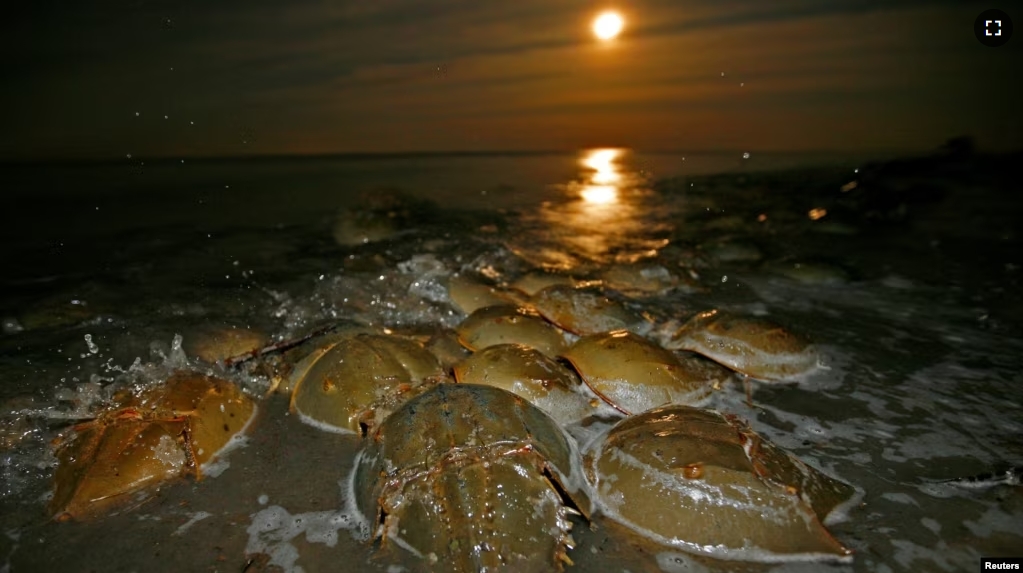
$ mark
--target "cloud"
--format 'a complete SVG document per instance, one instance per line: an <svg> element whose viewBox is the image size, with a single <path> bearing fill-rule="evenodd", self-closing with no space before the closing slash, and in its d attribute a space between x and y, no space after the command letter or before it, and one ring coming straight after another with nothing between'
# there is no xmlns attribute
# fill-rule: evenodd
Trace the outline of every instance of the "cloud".
<svg viewBox="0 0 1023 573"><path fill-rule="evenodd" d="M589 0L518 0L514 2L375 0L371 2L278 2L229 0L200 6L141 4L128 8L75 6L53 13L36 4L3 25L0 47L8 59L0 105L8 114L0 150L46 149L66 140L105 154L114 149L181 150L206 153L235 152L242 131L258 131L260 151L309 149L357 151L360 146L383 148L406 136L428 148L482 140L523 142L509 134L559 131L558 141L669 141L682 130L713 147L724 132L745 134L750 142L792 141L785 125L802 125L802 137L819 125L813 141L827 142L829 132L842 133L836 114L853 121L869 116L878 130L900 120L922 122L921 134L980 124L982 116L1013 109L990 79L1008 77L1004 55L980 51L971 35L972 11L949 1L895 0L841 0L725 1L636 0L618 5L629 22L621 40L605 45L594 42L587 27L600 6ZM995 112L971 104L984 95L978 85L992 87ZM167 123L138 121L136 110L145 118L169 117ZM194 120L203 130L183 128Z"/></svg>

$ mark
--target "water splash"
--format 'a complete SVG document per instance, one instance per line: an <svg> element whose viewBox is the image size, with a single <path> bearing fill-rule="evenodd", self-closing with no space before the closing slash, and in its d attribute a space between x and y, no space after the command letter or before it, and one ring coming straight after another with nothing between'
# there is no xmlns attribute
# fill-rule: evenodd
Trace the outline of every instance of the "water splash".
<svg viewBox="0 0 1023 573"><path fill-rule="evenodd" d="M89 352L92 354L97 354L99 351L99 346L93 342L92 335L90 334L85 334L84 338L88 347Z"/></svg>

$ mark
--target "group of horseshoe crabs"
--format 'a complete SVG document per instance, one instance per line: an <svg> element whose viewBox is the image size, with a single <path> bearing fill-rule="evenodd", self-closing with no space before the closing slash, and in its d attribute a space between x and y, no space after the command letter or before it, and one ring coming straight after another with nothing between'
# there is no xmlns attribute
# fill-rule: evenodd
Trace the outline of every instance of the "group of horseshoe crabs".
<svg viewBox="0 0 1023 573"><path fill-rule="evenodd" d="M822 525L835 508L851 500L855 489L807 465L768 442L736 417L698 408L736 372L767 382L795 380L818 367L814 347L776 324L713 310L698 314L675 330L657 326L594 284L551 275L520 282L519 287L490 285L481 278L453 275L449 284L450 299L467 316L456 329L394 331L359 325L335 326L292 344L254 351L227 364L268 367L298 416L323 430L357 434L363 442L351 479L357 509L372 525L382 547L408 552L452 570L546 571L572 564L572 515L597 527L599 514L656 544L723 559L765 561L796 559L849 559L850 552ZM79 426L77 436L59 447L53 514L75 518L90 517L156 482L187 473L200 478L202 464L246 425L254 409L253 400L226 381L181 373L148 394L128 397L96 420ZM589 426L604 428L580 447L566 429Z"/></svg>

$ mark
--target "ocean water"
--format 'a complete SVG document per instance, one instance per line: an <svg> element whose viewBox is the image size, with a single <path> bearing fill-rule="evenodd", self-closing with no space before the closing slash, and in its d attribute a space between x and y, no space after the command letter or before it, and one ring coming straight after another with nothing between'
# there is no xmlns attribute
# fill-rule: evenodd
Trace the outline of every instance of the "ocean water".
<svg viewBox="0 0 1023 573"><path fill-rule="evenodd" d="M302 425L278 394L264 398L246 444L228 455L214 478L169 484L143 506L88 523L53 523L44 512L54 464L50 443L69 424L92 416L116 388L155 381L179 366L228 375L257 397L269 387L266 378L203 364L186 351L205 329L229 324L264 332L270 341L287 340L340 319L390 327L455 326L464 316L447 298L447 278L465 271L502 285L540 268L594 280L621 271L664 278L664 287L650 290L609 283L626 303L664 325L712 307L771 319L811 338L822 350L825 368L797 385L754 384L752 406L739 380L716 393L711 406L747 419L754 429L816 467L855 486L863 499L829 529L855 553L851 563L748 564L687 556L644 542L606 520L575 524L572 570L685 571L956 571L976 568L981 556L1018 555L1023 544L1023 492L1018 482L1023 456L1023 412L1018 179L1011 166L1019 157L941 153L925 158L868 162L864 157L715 154L640 154L618 149L559 154L465 155L220 160L129 160L108 164L8 165L0 169L5 194L0 309L0 566L5 570L236 570L270 566L306 571L422 569L416 560L394 562L355 535L343 490L359 441Z"/></svg>

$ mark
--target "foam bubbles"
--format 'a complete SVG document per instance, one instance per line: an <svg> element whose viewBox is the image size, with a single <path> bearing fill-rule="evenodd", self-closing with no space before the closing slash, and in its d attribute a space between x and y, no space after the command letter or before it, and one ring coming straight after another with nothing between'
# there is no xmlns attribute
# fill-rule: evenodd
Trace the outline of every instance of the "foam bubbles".
<svg viewBox="0 0 1023 573"><path fill-rule="evenodd" d="M252 515L252 520L247 530L249 538L246 548L246 554L264 553L270 557L269 565L275 565L281 568L287 573L300 573L304 570L297 564L299 553L292 541L304 533L307 542L323 544L333 548L337 543L339 530L353 530L358 531L365 525L355 516L343 511L323 511L292 514L280 506L272 505Z"/></svg>
<svg viewBox="0 0 1023 573"><path fill-rule="evenodd" d="M189 520L177 528L172 534L173 535L178 536L182 534L197 522L212 516L211 513L204 511L199 511L192 514Z"/></svg>

